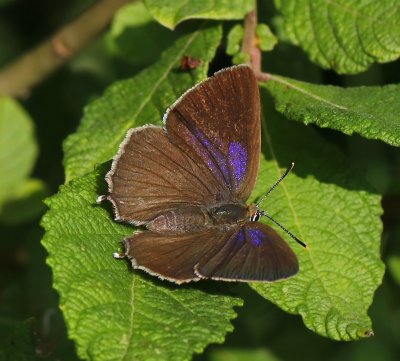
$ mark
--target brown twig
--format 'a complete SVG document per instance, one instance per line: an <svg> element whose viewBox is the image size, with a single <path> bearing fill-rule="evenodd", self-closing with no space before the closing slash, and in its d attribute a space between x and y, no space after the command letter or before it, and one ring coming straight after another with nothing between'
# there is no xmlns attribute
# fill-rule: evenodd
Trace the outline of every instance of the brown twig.
<svg viewBox="0 0 400 361"><path fill-rule="evenodd" d="M263 82L267 82L271 79L271 75L268 73L263 72L259 71L260 72L255 72L255 75L258 81Z"/></svg>
<svg viewBox="0 0 400 361"><path fill-rule="evenodd" d="M101 0L89 8L75 20L65 26L49 39L40 44L35 48L29 51L14 62L5 67L0 73L0 94L4 94L16 97L27 97L34 86L41 82L51 73L58 68L75 55L83 48L108 25L116 11L124 5L133 0Z"/></svg>
<svg viewBox="0 0 400 361"><path fill-rule="evenodd" d="M258 45L258 39L256 35L257 19L257 12L256 1L255 3L255 7L253 11L247 14L244 23L244 33L241 51L244 53L249 55L249 59L248 64L253 70L258 81L263 82L268 82L270 79L270 75L261 71L261 60L262 58L261 51Z"/></svg>
<svg viewBox="0 0 400 361"><path fill-rule="evenodd" d="M245 18L244 25L244 33L241 51L244 53L249 55L248 65L252 67L253 70L256 74L261 72L261 52L258 46L258 40L256 36L257 18L257 11L256 2L255 0L254 10L247 14Z"/></svg>

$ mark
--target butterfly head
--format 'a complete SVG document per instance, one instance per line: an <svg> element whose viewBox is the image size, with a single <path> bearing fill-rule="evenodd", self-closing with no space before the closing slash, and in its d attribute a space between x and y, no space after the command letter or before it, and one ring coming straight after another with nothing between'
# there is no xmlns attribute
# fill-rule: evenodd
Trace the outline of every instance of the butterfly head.
<svg viewBox="0 0 400 361"><path fill-rule="evenodd" d="M255 204L250 204L248 207L248 212L250 221L255 222L255 221L259 221L262 215L262 214L257 205Z"/></svg>
<svg viewBox="0 0 400 361"><path fill-rule="evenodd" d="M248 210L250 217L250 221L254 222L259 221L262 216L266 217L273 222L278 226L297 242L301 245L306 248L306 244L288 230L278 222L273 219L266 211L259 209L259 206L263 201L276 187L288 174L294 167L294 162L292 162L285 172L271 188L260 198L256 204L252 204L248 206Z"/></svg>

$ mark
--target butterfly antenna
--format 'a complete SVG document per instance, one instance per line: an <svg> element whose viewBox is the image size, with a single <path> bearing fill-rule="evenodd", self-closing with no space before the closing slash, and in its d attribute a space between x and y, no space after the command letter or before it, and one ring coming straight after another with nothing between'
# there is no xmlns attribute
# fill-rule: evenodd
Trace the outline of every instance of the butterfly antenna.
<svg viewBox="0 0 400 361"><path fill-rule="evenodd" d="M272 192L276 187L288 174L293 168L295 164L293 161L290 166L289 166L285 172L271 188L263 195L256 205L258 207L262 202L268 195L268 194Z"/></svg>
<svg viewBox="0 0 400 361"><path fill-rule="evenodd" d="M284 231L292 238L298 243L305 248L308 246L297 237L288 230L286 228L276 221L264 211L260 211L260 215L264 216L271 220L272 221Z"/></svg>

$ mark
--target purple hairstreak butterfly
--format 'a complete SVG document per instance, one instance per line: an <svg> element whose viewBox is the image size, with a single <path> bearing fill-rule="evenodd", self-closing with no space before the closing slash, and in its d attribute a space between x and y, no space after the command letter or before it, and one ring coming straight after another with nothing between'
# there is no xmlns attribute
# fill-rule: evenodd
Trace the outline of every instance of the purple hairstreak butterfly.
<svg viewBox="0 0 400 361"><path fill-rule="evenodd" d="M259 210L259 203L245 205L255 185L259 166L259 157L261 149L260 100L257 82L253 72L249 67L241 65L224 69L186 92L167 110L163 120L163 127L147 125L129 130L106 176L110 194L99 198L110 200L114 207L116 220L128 222L136 226L145 226L145 230L136 232L124 240L125 253L114 257L130 259L134 268L176 283L181 283L203 279L234 281L274 281L292 276L298 272L299 267L296 255L275 230L269 226L258 221L261 216L271 217L264 211ZM278 223L274 221L299 243L304 244ZM267 194L285 177L291 166Z"/></svg>

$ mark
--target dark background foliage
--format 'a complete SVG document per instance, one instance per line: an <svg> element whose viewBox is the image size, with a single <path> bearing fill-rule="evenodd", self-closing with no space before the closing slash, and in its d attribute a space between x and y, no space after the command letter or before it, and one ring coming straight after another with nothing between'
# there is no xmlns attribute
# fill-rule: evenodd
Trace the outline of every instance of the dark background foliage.
<svg viewBox="0 0 400 361"><path fill-rule="evenodd" d="M399 270L389 267L382 284L375 295L374 301L369 313L373 321L375 336L361 341L341 343L319 336L305 328L300 317L287 314L262 298L254 291L244 286L238 289L245 301L244 307L238 310L239 316L234 322L235 330L227 336L225 344L208 346L204 354L194 356L195 360L346 360L397 360L400 352L400 313ZM31 343L39 352L39 356L33 353L25 359L41 358L67 360L77 359L72 341L68 340L62 314L58 306L58 296L52 288L51 269L45 264L46 252L40 242L43 235L39 222L44 209L33 218L19 223L0 222L0 334L4 348L17 346L28 350ZM105 87L117 80L132 76L149 64L131 64L123 57L109 51L102 35L70 62L34 89L28 98L20 100L34 121L36 137L39 145L39 155L32 175L46 183L47 196L55 193L64 181L62 141L77 129L85 104L103 93ZM386 265L400 256L400 154L397 148L376 140L367 140L358 135L347 136L336 131L312 126L326 139L340 147L357 166L365 170L368 181L383 197L383 214L382 257ZM0 4L0 68L44 39L87 7L93 1L3 0ZM280 43L274 50L263 57L263 70L310 82L343 86L382 85L400 82L400 64L398 60L387 64L375 64L366 71L356 75L340 75L312 64L300 49L287 43ZM231 64L222 44L210 68L210 73ZM270 4L260 7L260 12L272 13ZM146 44L138 44L137 52ZM234 22L225 24L228 29Z"/></svg>

